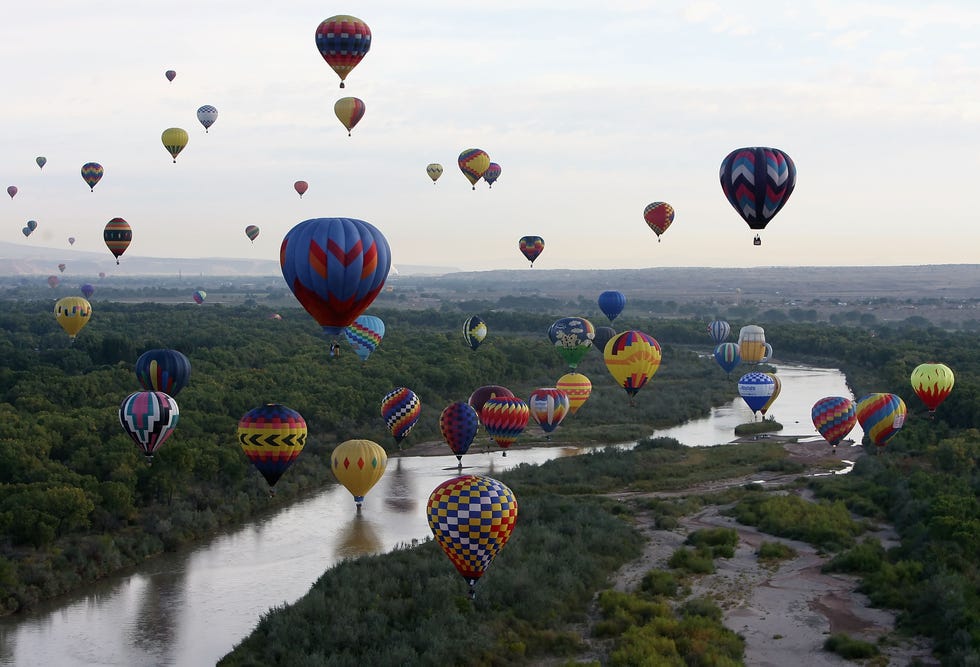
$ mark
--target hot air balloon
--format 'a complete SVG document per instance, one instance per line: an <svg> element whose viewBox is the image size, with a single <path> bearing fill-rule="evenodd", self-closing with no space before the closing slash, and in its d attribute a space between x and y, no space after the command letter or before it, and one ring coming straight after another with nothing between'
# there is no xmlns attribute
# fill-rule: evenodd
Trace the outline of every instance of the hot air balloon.
<svg viewBox="0 0 980 667"><path fill-rule="evenodd" d="M207 296L206 291L202 290L197 290L193 292L192 297L196 304L201 305L205 300Z"/></svg>
<svg viewBox="0 0 980 667"><path fill-rule="evenodd" d="M294 183L294 188L299 195L301 199L303 195L307 191L309 187L307 181L299 180Z"/></svg>
<svg viewBox="0 0 980 667"><path fill-rule="evenodd" d="M833 451L836 452L836 447L851 431L857 423L855 404L847 397L834 396L821 398L814 404L811 410L811 416L814 426L823 438L833 447Z"/></svg>
<svg viewBox="0 0 980 667"><path fill-rule="evenodd" d="M245 234L254 245L254 240L259 236L260 230L258 226L254 225L249 225L245 227Z"/></svg>
<svg viewBox="0 0 980 667"><path fill-rule="evenodd" d="M418 421L421 411L421 402L418 396L411 390L404 387L397 387L382 398L381 407L381 413L395 441L398 446L409 433Z"/></svg>
<svg viewBox="0 0 980 667"><path fill-rule="evenodd" d="M478 316L474 315L467 318L463 323L462 330L464 339L472 350L476 350L484 340L488 332L485 322Z"/></svg>
<svg viewBox="0 0 980 667"><path fill-rule="evenodd" d="M176 72L173 70L168 70L165 72L165 76L168 80L168 81L172 82L176 76Z"/></svg>
<svg viewBox="0 0 980 667"><path fill-rule="evenodd" d="M152 462L153 455L172 434L179 421L179 409L174 399L163 392L145 390L132 393L122 401L118 413L120 424L142 451L148 462Z"/></svg>
<svg viewBox="0 0 980 667"><path fill-rule="evenodd" d="M26 226L29 230L31 232L35 231L37 229L38 225L37 221L33 220L29 220L26 225Z"/></svg>
<svg viewBox="0 0 980 667"><path fill-rule="evenodd" d="M752 411L753 415L760 410L766 403L772 395L775 390L775 383L772 377L768 373L755 372L751 372L743 375L738 382L738 390L739 394Z"/></svg>
<svg viewBox="0 0 980 667"><path fill-rule="evenodd" d="M491 384L482 386L473 391L468 399L467 404L473 408L479 420L479 416L487 400L498 397L513 397L514 395L512 391L505 387L498 385Z"/></svg>
<svg viewBox="0 0 980 667"><path fill-rule="evenodd" d="M568 373L561 376L556 383L556 388L566 393L569 399L570 413L574 415L577 411L591 395L592 387L591 381L584 375L580 373Z"/></svg>
<svg viewBox="0 0 980 667"><path fill-rule="evenodd" d="M12 185L7 187L7 192L11 199L12 198L18 193L18 188Z"/></svg>
<svg viewBox="0 0 980 667"><path fill-rule="evenodd" d="M269 486L270 495L274 495L274 486L299 455L305 446L308 432L305 420L298 412L280 404L268 403L244 413L238 423L237 435L240 446L248 459L265 479Z"/></svg>
<svg viewBox="0 0 980 667"><path fill-rule="evenodd" d="M490 162L483 174L483 179L488 183L488 187L492 187L493 183L498 179L501 173L501 169L500 165L494 162Z"/></svg>
<svg viewBox="0 0 980 667"><path fill-rule="evenodd" d="M554 387L548 388L539 388L532 391L527 402L530 415L546 434L550 434L559 426L570 410L570 403L568 395L563 391Z"/></svg>
<svg viewBox="0 0 980 667"><path fill-rule="evenodd" d="M604 352L604 360L607 368L619 384L628 394L632 406L636 394L654 375L659 367L662 355L660 345L654 338L643 332L635 330L628 330L619 334L607 343Z"/></svg>
<svg viewBox="0 0 980 667"><path fill-rule="evenodd" d="M345 97L336 101L334 107L335 114L348 131L348 135L351 136L351 131L358 123L365 113L366 107L363 101L355 97Z"/></svg>
<svg viewBox="0 0 980 667"><path fill-rule="evenodd" d="M766 375L770 376L774 383L773 393L770 396L760 409L761 414L765 416L767 412L778 397L781 391L781 380L777 374L773 373L766 373Z"/></svg>
<svg viewBox="0 0 980 667"><path fill-rule="evenodd" d="M483 476L465 475L441 482L428 497L426 514L430 528L437 542L469 586L469 598L474 599L476 584L509 539L517 519L518 505L512 491L499 481Z"/></svg>
<svg viewBox="0 0 980 667"><path fill-rule="evenodd" d="M54 312L57 322L69 336L73 343L77 335L90 319L92 312L91 304L84 298L70 295L57 301L54 308Z"/></svg>
<svg viewBox="0 0 980 667"><path fill-rule="evenodd" d="M481 178L488 168L490 164L490 158L486 152L477 148L470 148L461 152L458 158L458 165L463 174L471 184L474 191L475 189L475 183Z"/></svg>
<svg viewBox="0 0 980 667"><path fill-rule="evenodd" d="M674 220L674 210L671 205L664 202L653 202L646 206L643 213L643 217L648 226L656 233L658 241L660 243L660 236L664 233Z"/></svg>
<svg viewBox="0 0 980 667"><path fill-rule="evenodd" d="M307 220L296 225L284 237L280 252L280 262L284 278L298 301L328 334L338 334L368 308L383 288L390 268L390 252L387 240L376 227L362 220L343 218L319 218Z"/></svg>
<svg viewBox="0 0 980 667"><path fill-rule="evenodd" d="M105 278L107 274L104 272L99 272L99 277L100 279L104 279Z"/></svg>
<svg viewBox="0 0 980 667"><path fill-rule="evenodd" d="M94 286L89 283L84 283L80 289L83 295L86 299L90 298L94 293Z"/></svg>
<svg viewBox="0 0 980 667"><path fill-rule="evenodd" d="M364 439L352 439L342 443L335 448L331 456L331 465L334 475L354 497L356 506L359 512L365 496L382 477L386 469L387 455L383 447L373 441Z"/></svg>
<svg viewBox="0 0 980 667"><path fill-rule="evenodd" d="M62 273L64 272L66 268L66 264L62 263L59 263L58 266L59 271Z"/></svg>
<svg viewBox="0 0 980 667"><path fill-rule="evenodd" d="M439 178L443 172L443 168L441 164L435 163L431 163L426 166L426 171L428 175L431 179L434 185Z"/></svg>
<svg viewBox="0 0 980 667"><path fill-rule="evenodd" d="M756 325L750 325L741 327L738 338L738 344L741 360L747 363L757 364L762 362L766 352L765 348L766 342L764 329Z"/></svg>
<svg viewBox="0 0 980 667"><path fill-rule="evenodd" d="M48 276L47 282L51 288L57 287L60 282L59 278L55 275Z"/></svg>
<svg viewBox="0 0 980 667"><path fill-rule="evenodd" d="M600 326L595 328L595 335L593 339L593 347L601 353L604 351L605 347L609 340L616 336L618 332L613 328L609 326Z"/></svg>
<svg viewBox="0 0 980 667"><path fill-rule="evenodd" d="M124 253L131 243L132 239L132 229L128 222L121 218L117 217L110 220L106 225L104 229L104 240L107 247L116 258L117 266L119 263L119 257Z"/></svg>
<svg viewBox="0 0 980 667"><path fill-rule="evenodd" d="M713 342L717 345L725 342L728 338L731 331L731 327L727 321L719 320L710 322L707 328L707 330Z"/></svg>
<svg viewBox="0 0 980 667"><path fill-rule="evenodd" d="M796 168L791 158L784 152L775 148L751 147L734 150L722 161L720 172L720 180L723 191L730 204L753 230L762 230L783 207L794 190L796 181Z"/></svg>
<svg viewBox="0 0 980 667"><path fill-rule="evenodd" d="M344 334L348 342L354 349L356 354L362 361L366 361L372 352L377 348L385 334L385 326L383 321L376 316L362 315L357 317L355 321L344 329Z"/></svg>
<svg viewBox="0 0 980 667"><path fill-rule="evenodd" d="M174 163L176 162L176 158L187 145L189 138L187 131L181 128L169 128L164 130L161 136L161 140L166 150L171 154Z"/></svg>
<svg viewBox="0 0 980 667"><path fill-rule="evenodd" d="M68 241L70 246L73 246L76 240L76 238L72 236L73 237L68 237Z"/></svg>
<svg viewBox="0 0 980 667"><path fill-rule="evenodd" d="M81 175L83 179L93 192L96 184L100 181L104 174L104 170L101 164L90 162L84 164L81 168Z"/></svg>
<svg viewBox="0 0 980 667"><path fill-rule="evenodd" d="M480 419L484 425L488 434L500 448L506 449L517 440L519 436L526 428L529 418L529 407L522 399L515 397L497 397L488 399L484 404L480 414Z"/></svg>
<svg viewBox="0 0 980 667"><path fill-rule="evenodd" d="M316 45L322 57L340 78L340 89L345 87L345 79L353 68L359 64L371 47L371 31L365 22L350 15L337 15L324 20L320 24L315 32Z"/></svg>
<svg viewBox="0 0 980 667"><path fill-rule="evenodd" d="M22 228L22 232L25 237L29 237L31 234L33 230L32 230L27 226L26 226Z"/></svg>
<svg viewBox="0 0 980 667"><path fill-rule="evenodd" d="M544 247L544 242L542 237L538 236L523 236L519 241L519 250L530 262L532 269L534 262L543 251Z"/></svg>
<svg viewBox="0 0 980 667"><path fill-rule="evenodd" d="M156 348L147 351L140 355L135 364L135 373L138 381L143 389L148 390L161 391L175 398L183 388L187 386L191 372L191 365L189 360L182 352L171 349Z"/></svg>
<svg viewBox="0 0 980 667"><path fill-rule="evenodd" d="M586 318L572 317L566 317L558 320L551 325L548 332L549 338L569 367L575 369L591 348L595 332L594 326Z"/></svg>
<svg viewBox="0 0 980 667"><path fill-rule="evenodd" d="M213 105L204 105L199 107L196 113L198 120L205 129L207 134L209 128L214 124L218 116L218 111Z"/></svg>
<svg viewBox="0 0 980 667"><path fill-rule="evenodd" d="M42 156L38 156L35 160L39 168L43 169L47 161L46 157Z"/></svg>
<svg viewBox="0 0 980 667"><path fill-rule="evenodd" d="M621 291L603 291L598 298L598 304L600 309L612 323L617 316L621 314L626 304L626 297Z"/></svg>
<svg viewBox="0 0 980 667"><path fill-rule="evenodd" d="M730 342L728 343L722 343L715 348L713 356L716 361L726 373L730 375L731 371L741 362L741 358L738 344Z"/></svg>
<svg viewBox="0 0 980 667"><path fill-rule="evenodd" d="M873 444L880 448L885 446L898 432L904 424L907 414L906 404L899 396L889 393L872 393L858 400L855 407L857 419L865 433Z"/></svg>
<svg viewBox="0 0 980 667"><path fill-rule="evenodd" d="M455 402L445 407L440 416L439 423L442 437L455 455L461 466L461 458L468 450L478 430L479 420L477 411L469 403Z"/></svg>
<svg viewBox="0 0 980 667"><path fill-rule="evenodd" d="M954 374L949 367L941 363L925 363L917 366L911 374L911 384L916 394L925 405L931 414L935 413L936 409L949 395L954 385Z"/></svg>

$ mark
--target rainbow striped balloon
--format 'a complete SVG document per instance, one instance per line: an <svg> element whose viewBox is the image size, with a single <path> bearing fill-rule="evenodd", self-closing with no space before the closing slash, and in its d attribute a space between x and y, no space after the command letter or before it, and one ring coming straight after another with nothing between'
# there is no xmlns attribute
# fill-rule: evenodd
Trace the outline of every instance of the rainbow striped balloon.
<svg viewBox="0 0 980 667"><path fill-rule="evenodd" d="M831 446L836 447L851 431L857 423L856 411L853 401L845 397L834 396L819 399L813 406L811 410L811 416L814 426L821 435Z"/></svg>
<svg viewBox="0 0 980 667"><path fill-rule="evenodd" d="M873 393L863 397L857 402L856 409L857 420L873 444L881 448L895 436L904 424L907 414L907 409L905 403L899 396L889 393Z"/></svg>
<svg viewBox="0 0 980 667"><path fill-rule="evenodd" d="M552 433L561 423L570 410L569 397L565 392L557 388L540 388L533 391L529 398L528 404L530 415L539 425L545 433Z"/></svg>
<svg viewBox="0 0 980 667"><path fill-rule="evenodd" d="M370 355L379 345L385 333L385 325L380 318L368 315L361 315L356 318L355 322L345 328L344 333L346 339L361 360L366 361Z"/></svg>
<svg viewBox="0 0 980 667"><path fill-rule="evenodd" d="M528 405L521 399L516 397L497 397L488 399L484 404L480 416L489 436L504 450L516 441L519 436L525 429L530 417Z"/></svg>

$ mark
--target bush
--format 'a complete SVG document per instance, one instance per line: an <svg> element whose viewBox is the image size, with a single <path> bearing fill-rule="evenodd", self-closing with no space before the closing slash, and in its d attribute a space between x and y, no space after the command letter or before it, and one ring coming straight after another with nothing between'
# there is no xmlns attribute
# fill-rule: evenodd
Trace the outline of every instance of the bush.
<svg viewBox="0 0 980 667"><path fill-rule="evenodd" d="M879 654L878 648L873 644L852 638L845 634L838 633L831 636L824 642L824 650L835 653L848 660L857 660L873 658Z"/></svg>
<svg viewBox="0 0 980 667"><path fill-rule="evenodd" d="M756 553L760 560L769 561L774 561L790 559L795 557L797 553L792 547L780 542L763 542L760 546Z"/></svg>
<svg viewBox="0 0 980 667"><path fill-rule="evenodd" d="M713 528L711 529L703 529L695 531L688 536L685 543L710 551L712 558L723 557L730 558L734 556L734 550L738 543L738 534L734 529L724 528Z"/></svg>
<svg viewBox="0 0 980 667"><path fill-rule="evenodd" d="M673 553L668 562L668 565L673 568L687 571L694 574L709 574L715 571L712 554L709 548L701 548L697 550L689 549L685 547L680 547Z"/></svg>
<svg viewBox="0 0 980 667"><path fill-rule="evenodd" d="M822 568L827 572L839 572L868 574L880 570L886 557L885 550L878 541L868 539L845 551L838 554Z"/></svg>
<svg viewBox="0 0 980 667"><path fill-rule="evenodd" d="M707 618L720 623L723 614L721 609L713 599L702 597L689 599L679 608L679 612L684 618L688 617L697 616Z"/></svg>
<svg viewBox="0 0 980 667"><path fill-rule="evenodd" d="M643 578L640 585L640 590L646 593L657 596L673 597L679 588L679 584L673 572L662 570L650 570Z"/></svg>

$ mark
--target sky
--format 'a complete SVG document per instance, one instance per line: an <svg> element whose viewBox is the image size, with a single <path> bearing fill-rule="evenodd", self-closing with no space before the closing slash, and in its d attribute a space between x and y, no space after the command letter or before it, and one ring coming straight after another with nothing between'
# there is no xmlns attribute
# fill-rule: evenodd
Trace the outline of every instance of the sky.
<svg viewBox="0 0 980 667"><path fill-rule="evenodd" d="M977 263L980 238L973 205L980 150L980 3L834 0L787 2L508 0L467 4L452 0L362 0L340 4L257 0L73 2L38 0L8 8L0 25L0 56L5 64L0 119L0 188L16 184L19 194L0 202L0 239L25 246L67 247L68 236L77 238L72 250L105 251L101 231L109 218L124 217L134 228L129 257L276 257L284 234L303 219L338 216L360 218L378 227L390 243L393 264L460 267L467 270L526 269L517 241L523 235L542 235L546 248L534 266L548 269ZM724 156L742 146L771 146L790 154L798 170L796 190L753 247L753 234L722 194L717 172ZM373 46L343 88L315 46L318 23L334 14L353 14L370 25ZM472 189L455 162L465 148L483 148L503 170L495 186ZM646 204L666 201L675 208L675 221L659 241L641 217ZM344 95L363 99L367 113L348 138L332 107ZM159 139L167 127L184 127L191 139L174 164ZM106 175L91 193L79 169L89 160L103 164ZM203 104L217 106L219 117L206 135L195 115ZM434 185L424 170L433 161L446 169ZM38 221L38 231L25 240L20 230L30 218ZM251 223L262 230L253 245L243 231ZM292 187L300 178L310 184L301 200ZM49 160L42 170L33 161L41 154ZM138 259L119 270L138 272Z"/></svg>

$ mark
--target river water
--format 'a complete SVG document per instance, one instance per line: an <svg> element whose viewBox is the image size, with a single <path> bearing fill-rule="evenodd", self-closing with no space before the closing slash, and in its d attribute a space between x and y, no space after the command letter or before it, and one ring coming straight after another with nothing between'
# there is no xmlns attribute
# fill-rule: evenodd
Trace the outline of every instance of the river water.
<svg viewBox="0 0 980 667"><path fill-rule="evenodd" d="M346 558L383 552L431 536L424 512L427 496L438 483L458 473L456 457L450 455L442 457L392 457L379 484L367 496L359 514L347 489L338 485L192 549L155 558L130 573L118 575L26 614L0 619L0 665L60 667L87 666L166 666L189 667L212 665L251 631L264 612L300 598L326 569ZM817 436L810 420L810 408L817 399L830 395L853 396L839 370L778 365L783 390L769 413L784 425L784 434ZM751 420L751 412L740 399L713 410L709 417L658 432L695 447L731 441L735 425ZM507 457L483 452L483 445L476 443L463 458L464 473L493 475L523 462L538 464L553 458L581 453L580 447L556 447L509 451ZM859 428L851 435L860 443Z"/></svg>

